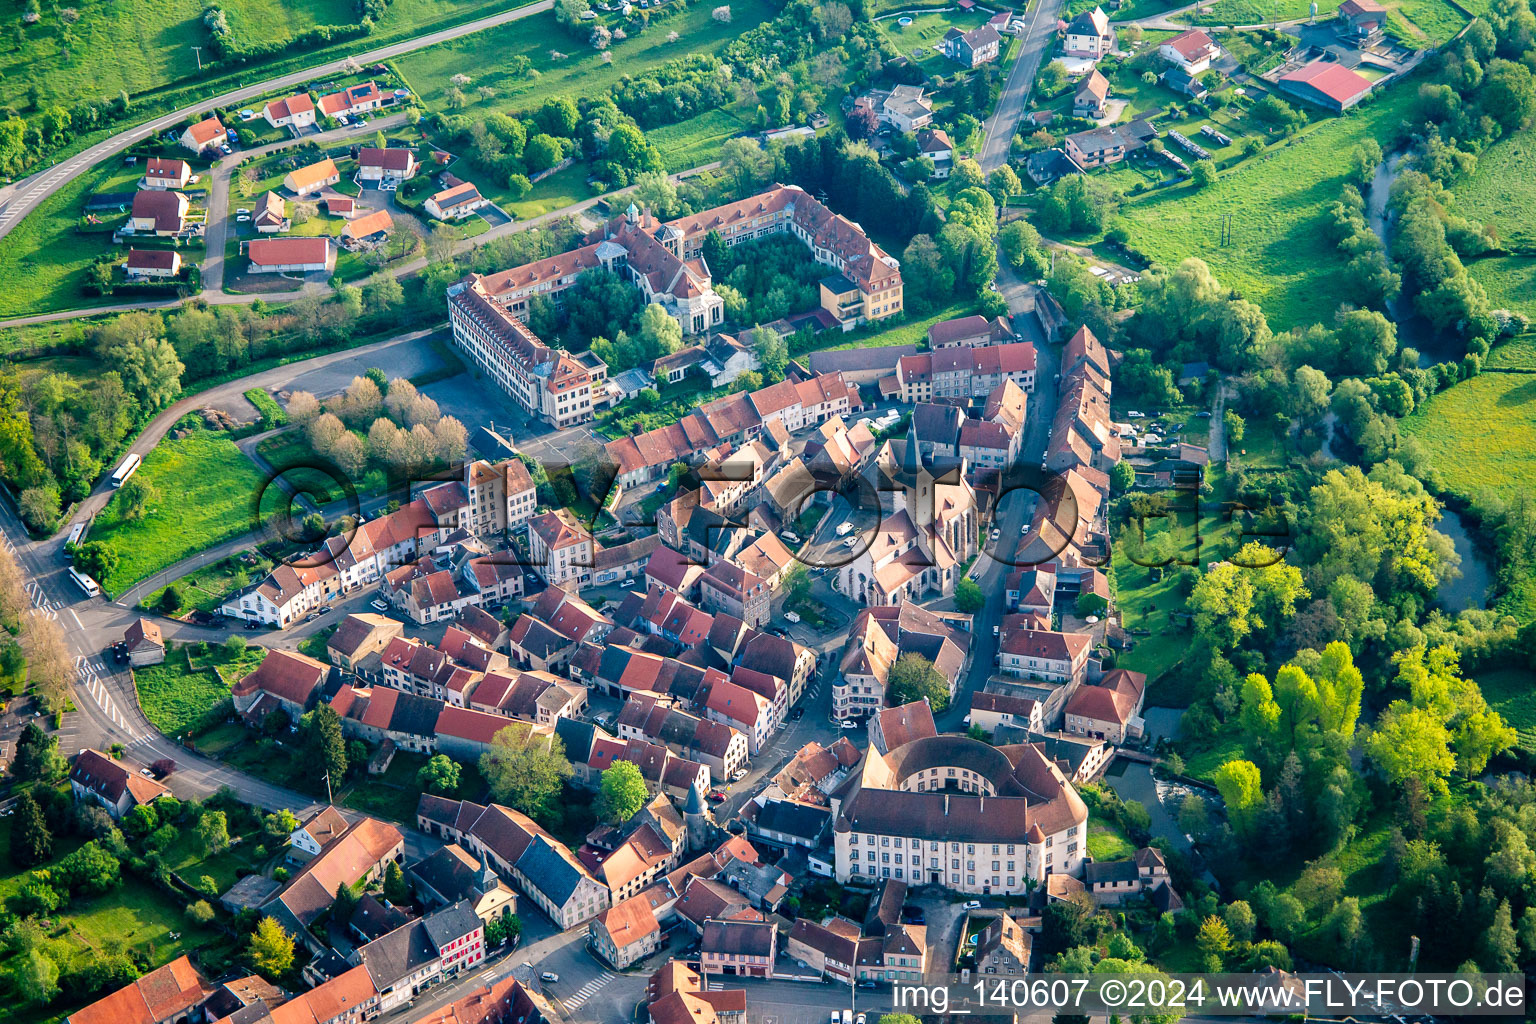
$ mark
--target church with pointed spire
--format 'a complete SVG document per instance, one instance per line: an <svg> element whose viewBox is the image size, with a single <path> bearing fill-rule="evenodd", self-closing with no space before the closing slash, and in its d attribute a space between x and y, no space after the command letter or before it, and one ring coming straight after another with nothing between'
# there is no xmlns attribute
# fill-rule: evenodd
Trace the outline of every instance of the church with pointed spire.
<svg viewBox="0 0 1536 1024"><path fill-rule="evenodd" d="M833 584L838 591L865 606L884 606L953 596L963 565L978 551L980 519L977 497L967 478L964 458L931 465L923 455L911 425L904 439L887 439L873 461L881 507L881 522L871 533L850 535L859 538L850 562L839 569Z"/></svg>

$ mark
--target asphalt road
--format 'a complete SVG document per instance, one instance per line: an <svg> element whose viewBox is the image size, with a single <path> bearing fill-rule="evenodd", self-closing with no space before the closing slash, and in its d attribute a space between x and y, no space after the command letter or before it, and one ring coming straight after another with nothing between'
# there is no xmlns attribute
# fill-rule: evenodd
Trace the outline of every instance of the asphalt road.
<svg viewBox="0 0 1536 1024"><path fill-rule="evenodd" d="M10 231L21 219L60 188L92 166L138 142L185 121L190 115L231 105L344 71L349 60L365 66L550 10L554 0L541 1L369 51L263 81L202 100L113 135L71 157L16 182L0 199L0 238Z"/></svg>
<svg viewBox="0 0 1536 1024"><path fill-rule="evenodd" d="M1005 82L994 114L985 125L985 138L979 162L982 170L988 174L1007 163L1012 141L1024 112L1040 62L1050 51L1056 37L1056 23L1065 0L1040 0L1025 17L1025 29L1021 39L1022 49Z"/></svg>

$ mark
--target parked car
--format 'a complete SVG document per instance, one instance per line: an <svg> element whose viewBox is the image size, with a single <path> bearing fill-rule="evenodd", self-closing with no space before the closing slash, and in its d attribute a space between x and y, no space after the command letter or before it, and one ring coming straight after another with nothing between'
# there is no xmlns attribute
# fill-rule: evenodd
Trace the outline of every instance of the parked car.
<svg viewBox="0 0 1536 1024"><path fill-rule="evenodd" d="M379 612L384 612L388 610L389 606L387 602L382 599L376 599L370 603L370 607Z"/></svg>
<svg viewBox="0 0 1536 1024"><path fill-rule="evenodd" d="M732 781L739 781L743 779L748 775L748 771L745 769L741 769L733 773L731 777Z"/></svg>
<svg viewBox="0 0 1536 1024"><path fill-rule="evenodd" d="M982 906L979 900L970 900L963 905L963 909L970 910L978 909Z"/></svg>
<svg viewBox="0 0 1536 1024"><path fill-rule="evenodd" d="M718 790L716 790L711 792L708 796L709 801L717 804L725 802L727 798L725 792Z"/></svg>
<svg viewBox="0 0 1536 1024"><path fill-rule="evenodd" d="M154 774L152 770L148 767L140 768L140 774L146 777L153 778Z"/></svg>
<svg viewBox="0 0 1536 1024"><path fill-rule="evenodd" d="M559 981L558 973L546 971L540 974L540 980L549 983L555 983Z"/></svg>

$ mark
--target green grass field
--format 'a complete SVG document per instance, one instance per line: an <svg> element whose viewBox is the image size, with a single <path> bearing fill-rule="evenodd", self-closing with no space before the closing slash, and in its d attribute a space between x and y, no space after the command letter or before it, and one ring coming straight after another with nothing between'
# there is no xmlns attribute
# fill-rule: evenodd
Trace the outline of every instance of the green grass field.
<svg viewBox="0 0 1536 1024"><path fill-rule="evenodd" d="M1531 218L1531 211L1536 208L1536 130L1527 128L1497 142L1480 154L1476 171L1469 177L1457 183L1454 189L1459 210L1468 217L1495 228L1506 243L1536 243L1536 225Z"/></svg>
<svg viewBox="0 0 1536 1024"><path fill-rule="evenodd" d="M1484 362L1485 367L1496 368L1514 368L1524 370L1536 370L1536 335L1527 334L1502 343L1491 350Z"/></svg>
<svg viewBox="0 0 1536 1024"><path fill-rule="evenodd" d="M132 168L115 161L95 168L64 187L24 219L0 241L0 316L7 317L112 303L112 297L87 298L81 291L89 267L101 254L114 251L110 232L82 233L76 230L86 198L95 192L132 192L143 168ZM200 250L192 249L189 256L194 262L200 259ZM112 220L126 219L115 211L109 215ZM126 248L116 250L126 257Z"/></svg>
<svg viewBox="0 0 1536 1024"><path fill-rule="evenodd" d="M933 48L951 27L969 30L984 24L990 15L976 11L965 13L950 10L908 15L913 19L911 25L899 26L897 18L883 18L876 23L881 33L905 57L929 74L948 74L960 67Z"/></svg>
<svg viewBox="0 0 1536 1024"><path fill-rule="evenodd" d="M1489 706L1503 716L1519 734L1518 745L1526 750L1536 752L1536 677L1531 672L1513 668L1482 673L1476 679Z"/></svg>
<svg viewBox="0 0 1536 1024"><path fill-rule="evenodd" d="M140 704L150 722L165 735L176 736L196 725L221 701L227 698L234 681L258 667L265 650L254 646L236 657L216 646L208 654L191 656L185 646L169 653L164 664L134 670L134 678Z"/></svg>
<svg viewBox="0 0 1536 1024"><path fill-rule="evenodd" d="M273 565L272 561L255 553L255 562L243 563L232 557L198 570L174 583L181 596L180 607L172 613L179 614L194 610L213 611L233 592L252 580L260 579ZM162 612L161 600L166 587L163 587L143 597L140 606Z"/></svg>
<svg viewBox="0 0 1536 1024"><path fill-rule="evenodd" d="M1389 9L1388 30L1395 30L1400 39L1409 47L1422 48L1426 45L1440 45L1452 38L1467 23L1467 19L1443 0L1399 0L1385 4Z"/></svg>
<svg viewBox="0 0 1536 1024"><path fill-rule="evenodd" d="M39 24L21 28L21 1L7 2L9 21L24 33L19 46L13 38L0 54L0 102L27 114L33 85L41 102L69 105L87 99L114 99L124 90L133 97L198 74L197 56L190 47L202 44L205 63L210 55L209 34L201 22L205 5L201 0L116 0L112 3L78 6L79 21L66 27L54 7L45 7ZM236 43L279 37L291 38L320 25L356 25L356 6L349 0L318 0L309 4L290 0L218 0ZM345 43L347 51L359 51L427 29L513 6L484 0L393 0L370 37ZM294 54L280 51L275 57L248 65L245 82L261 80L252 69L291 58ZM319 64L326 58L313 51Z"/></svg>
<svg viewBox="0 0 1536 1024"><path fill-rule="evenodd" d="M650 130L646 136L659 149L669 173L675 173L712 162L718 158L720 147L726 140L742 133L748 127L734 115L724 110L712 110L680 123Z"/></svg>
<svg viewBox="0 0 1536 1024"><path fill-rule="evenodd" d="M1224 286L1234 288L1263 308L1274 331L1330 319L1340 304L1349 300L1336 275L1344 259L1320 230L1324 209L1337 198L1345 181L1344 154L1365 137L1384 137L1398 122L1413 93L1395 89L1353 116L1329 119L1292 142L1225 172L1213 186L1197 191L1188 185L1169 188L1127 201L1122 212L1131 232L1131 243L1154 260L1171 265L1190 255L1204 259ZM1221 245L1222 218L1231 215L1232 245Z"/></svg>
<svg viewBox="0 0 1536 1024"><path fill-rule="evenodd" d="M631 31L629 38L612 44L609 64L586 41L559 27L550 11L401 57L395 67L432 110L445 109L451 77L462 72L474 80L464 91L473 98L463 110L477 117L490 110L521 111L536 106L549 96L596 96L626 75L636 75L665 61L692 53L717 52L737 36L773 16L777 10L762 0L737 0L731 4L733 19L728 25L713 21L710 6L702 5L653 23L645 32ZM518 72L512 65L521 56L538 72L536 76ZM495 89L496 96L480 101L475 91L484 85ZM669 43L667 36L676 30L679 40Z"/></svg>
<svg viewBox="0 0 1536 1024"><path fill-rule="evenodd" d="M1486 489L1508 500L1536 488L1536 375L1488 373L1463 382L1429 399L1401 423L1404 431L1416 437L1452 492L1470 497Z"/></svg>
<svg viewBox="0 0 1536 1024"><path fill-rule="evenodd" d="M1090 815L1086 842L1088 853L1097 861L1107 861L1130 857L1135 853L1135 847L1116 824L1093 811Z"/></svg>
<svg viewBox="0 0 1536 1024"><path fill-rule="evenodd" d="M1536 316L1536 257L1510 256L1473 260L1466 264L1470 275L1484 287L1493 308L1506 308Z"/></svg>
<svg viewBox="0 0 1536 1024"><path fill-rule="evenodd" d="M141 521L124 521L117 501L110 502L97 519L91 539L110 542L120 555L119 564L103 586L111 595L181 559L253 528L253 503L262 492L262 476L256 468L229 438L199 432L180 440L164 439L147 457L137 476L153 486L158 496L150 502Z"/></svg>

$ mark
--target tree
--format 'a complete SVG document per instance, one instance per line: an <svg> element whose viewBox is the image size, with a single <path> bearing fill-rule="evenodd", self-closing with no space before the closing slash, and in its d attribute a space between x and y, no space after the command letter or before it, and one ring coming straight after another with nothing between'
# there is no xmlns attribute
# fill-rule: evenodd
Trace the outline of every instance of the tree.
<svg viewBox="0 0 1536 1024"><path fill-rule="evenodd" d="M33 948L17 960L11 969L10 976L16 992L27 1002L41 1006L50 1002L59 992L58 980L59 976L58 966L39 949Z"/></svg>
<svg viewBox="0 0 1536 1024"><path fill-rule="evenodd" d="M1501 59L1496 59L1488 63L1481 90L1481 104L1484 110L1505 132L1514 131L1527 126L1536 112L1536 81L1529 68L1523 64Z"/></svg>
<svg viewBox="0 0 1536 1024"><path fill-rule="evenodd" d="M489 749L480 758L480 769L496 799L532 816L548 815L552 810L566 779L572 774L572 767L565 757L563 743L558 736L535 734L528 723L514 723L496 732Z"/></svg>
<svg viewBox="0 0 1536 1024"><path fill-rule="evenodd" d="M1222 765L1216 772L1214 781L1224 801L1235 832L1244 839L1251 833L1258 810L1263 806L1264 800L1259 769L1253 762L1245 760L1233 760Z"/></svg>
<svg viewBox="0 0 1536 1024"><path fill-rule="evenodd" d="M1024 188L1018 176L1011 167L1005 164L988 175L987 186L1000 208L1009 197L1021 194Z"/></svg>
<svg viewBox="0 0 1536 1024"><path fill-rule="evenodd" d="M1113 465L1109 475L1112 488L1115 493L1124 493L1135 483L1135 471L1133 466L1127 461L1122 460L1117 462Z"/></svg>
<svg viewBox="0 0 1536 1024"><path fill-rule="evenodd" d="M1251 942L1257 923L1257 918L1251 906L1245 900L1237 900L1222 908L1222 920L1231 934L1233 940L1240 943Z"/></svg>
<svg viewBox="0 0 1536 1024"><path fill-rule="evenodd" d="M766 327L759 326L752 331L753 348L765 380L781 381L789 361L788 347L784 338L776 331Z"/></svg>
<svg viewBox="0 0 1536 1024"><path fill-rule="evenodd" d="M1201 159L1195 161L1191 166L1191 182L1195 189L1202 189L1214 183L1218 176L1214 162L1208 159Z"/></svg>
<svg viewBox="0 0 1536 1024"><path fill-rule="evenodd" d="M90 541L76 548L74 555L74 564L87 575L97 580L107 580L118 565L119 557L116 548L102 541Z"/></svg>
<svg viewBox="0 0 1536 1024"><path fill-rule="evenodd" d="M263 917L250 937L249 955L254 968L270 980L275 981L291 969L294 961L294 943L292 937L272 917Z"/></svg>
<svg viewBox="0 0 1536 1024"><path fill-rule="evenodd" d="M1197 946L1206 960L1207 965L1212 965L1217 971L1230 949L1232 939L1229 929L1221 918L1214 916L1208 916L1202 921L1196 937Z"/></svg>
<svg viewBox="0 0 1536 1024"><path fill-rule="evenodd" d="M182 608L183 597L179 587L175 584L168 584L162 592L158 603L161 611L168 615L175 615Z"/></svg>
<svg viewBox="0 0 1536 1024"><path fill-rule="evenodd" d="M1209 813L1205 799L1198 794L1192 793L1185 797L1180 806L1178 816L1178 825L1182 832L1197 839L1203 836L1209 826Z"/></svg>
<svg viewBox="0 0 1536 1024"><path fill-rule="evenodd" d="M329 774L331 786L339 786L346 773L348 764L339 715L329 704L322 704L304 717L308 720L305 729L305 755L311 770L311 779L314 784L323 784L325 775Z"/></svg>
<svg viewBox="0 0 1536 1024"><path fill-rule="evenodd" d="M50 483L42 486L30 487L23 490L18 502L21 515L27 526L37 533L50 533L57 523L60 500L59 489ZM30 445L27 450L31 451Z"/></svg>
<svg viewBox="0 0 1536 1024"><path fill-rule="evenodd" d="M124 815L122 821L124 830L129 836L140 838L149 834L159 827L159 818L153 804L137 804Z"/></svg>
<svg viewBox="0 0 1536 1024"><path fill-rule="evenodd" d="M224 811L205 810L199 819L196 829L200 843L204 851L211 854L221 852L229 846L230 840L227 824L227 815Z"/></svg>
<svg viewBox="0 0 1536 1024"><path fill-rule="evenodd" d="M382 893L389 902L398 906L410 902L410 891L406 883L403 872L398 862L391 860L384 871Z"/></svg>
<svg viewBox="0 0 1536 1024"><path fill-rule="evenodd" d="M1068 82L1068 72L1066 67L1060 60L1051 60L1039 71L1039 84L1043 94L1049 96L1061 90Z"/></svg>
<svg viewBox="0 0 1536 1024"><path fill-rule="evenodd" d="M51 783L63 778L68 769L67 763L58 751L56 737L44 732L35 722L29 722L23 729L16 742L15 753L11 766L11 773L17 781Z"/></svg>
<svg viewBox="0 0 1536 1024"><path fill-rule="evenodd" d="M214 909L207 900L199 900L188 905L185 909L186 916L195 924L205 926L213 921L215 914Z"/></svg>
<svg viewBox="0 0 1536 1024"><path fill-rule="evenodd" d="M331 920L343 924L350 921L360 899L355 890L346 881L340 881L337 886L331 910Z"/></svg>
<svg viewBox="0 0 1536 1024"><path fill-rule="evenodd" d="M1018 219L1008 223L999 230L997 240L999 252L1010 265L1019 270L1024 277L1033 279L1043 277L1049 269L1049 261L1042 249L1039 233L1026 220Z"/></svg>
<svg viewBox="0 0 1536 1024"><path fill-rule="evenodd" d="M934 667L932 662L917 653L908 653L900 656L890 669L888 675L893 702L899 705L926 698L935 714L947 709L950 698L948 687L943 677Z"/></svg>
<svg viewBox="0 0 1536 1024"><path fill-rule="evenodd" d="M418 771L418 780L426 791L438 794L451 794L457 791L460 781L460 766L444 754L436 754Z"/></svg>
<svg viewBox="0 0 1536 1024"><path fill-rule="evenodd" d="M963 577L956 586L955 601L957 610L967 614L975 614L985 605L985 599L980 587L975 581L968 577Z"/></svg>
<svg viewBox="0 0 1536 1024"><path fill-rule="evenodd" d="M1226 434L1226 442L1229 448L1242 445L1245 434L1245 420L1236 411L1229 409L1223 413L1223 423Z"/></svg>
<svg viewBox="0 0 1536 1024"><path fill-rule="evenodd" d="M162 338L138 338L126 341L106 352L106 362L117 369L127 390L147 409L160 409L174 401L181 394L181 376L185 369L170 342Z"/></svg>
<svg viewBox="0 0 1536 1024"><path fill-rule="evenodd" d="M28 665L28 677L45 709L51 712L61 711L68 705L71 687L76 677L75 661L67 644L61 623L38 611L30 611L23 617L21 643Z"/></svg>
<svg viewBox="0 0 1536 1024"><path fill-rule="evenodd" d="M50 859L52 852L52 836L43 817L41 809L29 789L18 796L11 824L11 858L18 866L29 867L42 863Z"/></svg>
<svg viewBox="0 0 1536 1024"><path fill-rule="evenodd" d="M281 809L267 815L263 821L264 829L268 835L277 838L287 839L298 828L299 822L291 810Z"/></svg>
<svg viewBox="0 0 1536 1024"><path fill-rule="evenodd" d="M104 840L91 840L68 855L59 862L53 873L56 883L78 894L96 895L106 892L117 885L121 876L121 862L107 847Z"/></svg>
<svg viewBox="0 0 1536 1024"><path fill-rule="evenodd" d="M680 323L666 312L660 304L648 303L641 311L639 318L638 336L649 360L676 352L682 345L682 328Z"/></svg>
<svg viewBox="0 0 1536 1024"><path fill-rule="evenodd" d="M644 807L648 794L645 781L639 770L631 761L617 760L602 772L596 809L599 818L612 824L621 824L626 822Z"/></svg>
<svg viewBox="0 0 1536 1024"><path fill-rule="evenodd" d="M1365 746L1368 757L1389 781L1401 786L1414 779L1432 793L1443 794L1449 792L1445 780L1455 768L1455 758L1450 747L1450 733L1434 713L1400 700L1393 702L1381 715Z"/></svg>

